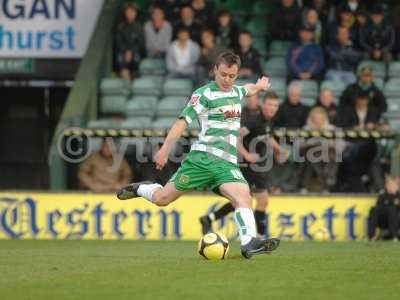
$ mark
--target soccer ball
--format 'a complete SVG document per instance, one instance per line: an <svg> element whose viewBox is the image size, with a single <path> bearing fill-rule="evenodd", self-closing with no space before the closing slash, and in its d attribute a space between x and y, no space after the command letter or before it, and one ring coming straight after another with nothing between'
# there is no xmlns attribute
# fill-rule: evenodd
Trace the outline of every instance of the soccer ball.
<svg viewBox="0 0 400 300"><path fill-rule="evenodd" d="M200 239L198 246L198 251L200 255L209 260L219 260L223 259L227 256L229 249L229 245L228 241L224 235L217 233L212 232L205 235Z"/></svg>

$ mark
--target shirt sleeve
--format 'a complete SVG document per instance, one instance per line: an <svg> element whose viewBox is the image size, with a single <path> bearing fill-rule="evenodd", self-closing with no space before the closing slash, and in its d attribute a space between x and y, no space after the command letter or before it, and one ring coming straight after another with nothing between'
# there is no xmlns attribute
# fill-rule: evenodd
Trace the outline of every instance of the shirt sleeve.
<svg viewBox="0 0 400 300"><path fill-rule="evenodd" d="M239 94L239 96L240 100L244 99L242 98L248 95L248 91L246 87L244 86L237 86Z"/></svg>
<svg viewBox="0 0 400 300"><path fill-rule="evenodd" d="M189 124L194 120L198 118L199 115L207 110L208 106L207 98L202 95L202 94L196 92L194 93L193 93L187 105L178 118L183 119Z"/></svg>

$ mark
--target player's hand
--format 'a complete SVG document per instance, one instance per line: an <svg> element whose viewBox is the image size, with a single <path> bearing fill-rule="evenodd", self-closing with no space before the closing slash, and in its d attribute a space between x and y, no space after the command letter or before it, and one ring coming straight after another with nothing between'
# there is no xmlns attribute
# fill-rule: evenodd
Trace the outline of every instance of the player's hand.
<svg viewBox="0 0 400 300"><path fill-rule="evenodd" d="M245 158L246 160L247 161L251 163L255 163L259 161L260 159L260 158L259 154L255 153L248 153Z"/></svg>
<svg viewBox="0 0 400 300"><path fill-rule="evenodd" d="M270 87L271 86L270 81L268 77L262 76L264 77L259 78L256 83L256 86L259 91L263 90L264 91L268 90Z"/></svg>
<svg viewBox="0 0 400 300"><path fill-rule="evenodd" d="M158 170L162 170L166 164L168 160L168 154L162 146L161 148L156 154L154 158L155 159L156 169Z"/></svg>

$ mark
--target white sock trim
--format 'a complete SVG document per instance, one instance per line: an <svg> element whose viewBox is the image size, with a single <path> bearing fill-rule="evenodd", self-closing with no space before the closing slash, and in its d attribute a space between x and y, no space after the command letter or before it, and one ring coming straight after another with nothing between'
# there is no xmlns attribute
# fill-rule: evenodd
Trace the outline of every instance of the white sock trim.
<svg viewBox="0 0 400 300"><path fill-rule="evenodd" d="M154 192L158 189L163 188L163 186L157 183L153 183L155 184L141 184L139 187L137 192L139 196L140 196L146 199L151 202L153 202L153 196Z"/></svg>
<svg viewBox="0 0 400 300"><path fill-rule="evenodd" d="M234 213L234 217L235 221L239 234L241 242L241 245L244 245L248 243L254 237L256 237L256 225L253 211L249 208L237 208Z"/></svg>

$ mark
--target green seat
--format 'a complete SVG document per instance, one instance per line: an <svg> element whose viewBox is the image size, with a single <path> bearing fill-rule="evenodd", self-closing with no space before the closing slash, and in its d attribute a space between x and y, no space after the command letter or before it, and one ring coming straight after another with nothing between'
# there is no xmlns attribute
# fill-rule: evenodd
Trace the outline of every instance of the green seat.
<svg viewBox="0 0 400 300"><path fill-rule="evenodd" d="M157 104L157 98L152 96L135 96L128 101L126 107L126 115L129 117L153 117L155 113Z"/></svg>
<svg viewBox="0 0 400 300"><path fill-rule="evenodd" d="M388 74L389 78L400 78L400 61L392 61L394 62L390 62L388 68Z"/></svg>
<svg viewBox="0 0 400 300"><path fill-rule="evenodd" d="M281 102L283 102L286 97L287 93L287 89L286 80L282 78L271 78L271 90L275 92L279 97Z"/></svg>
<svg viewBox="0 0 400 300"><path fill-rule="evenodd" d="M167 80L166 78L163 88L163 92L164 96L181 96L185 97L190 96L193 90L193 85L190 79L182 79L168 78Z"/></svg>
<svg viewBox="0 0 400 300"><path fill-rule="evenodd" d="M285 57L291 46L291 42L289 41L283 41L277 40L271 42L269 52L270 56L272 56Z"/></svg>
<svg viewBox="0 0 400 300"><path fill-rule="evenodd" d="M316 98L304 97L301 98L301 103L308 106L312 106L315 105L316 101Z"/></svg>
<svg viewBox="0 0 400 300"><path fill-rule="evenodd" d="M157 107L157 116L160 117L173 117L177 118L180 114L184 108L186 104L186 99L183 100L178 97L172 96L168 97L166 97L160 100Z"/></svg>
<svg viewBox="0 0 400 300"><path fill-rule="evenodd" d="M121 119L111 118L106 118L104 119L92 120L88 122L87 128L97 128L101 129L114 128L119 128L121 124L122 120Z"/></svg>
<svg viewBox="0 0 400 300"><path fill-rule="evenodd" d="M129 129L136 129L151 128L152 118L150 117L132 117L134 118L129 118L125 120L122 122L120 127L122 128Z"/></svg>
<svg viewBox="0 0 400 300"><path fill-rule="evenodd" d="M386 97L400 97L400 79L390 79L385 85L383 91Z"/></svg>
<svg viewBox="0 0 400 300"><path fill-rule="evenodd" d="M344 82L340 81L329 80L325 80L321 82L320 89L331 89L335 97L336 98L340 97L346 87L346 85Z"/></svg>
<svg viewBox="0 0 400 300"><path fill-rule="evenodd" d="M140 62L139 67L139 73L142 75L163 75L166 73L166 69L165 62L163 59L145 58Z"/></svg>
<svg viewBox="0 0 400 300"><path fill-rule="evenodd" d="M293 80L292 82L297 84L300 85L300 86L302 90L302 97L307 98L316 98L318 95L318 82L313 80Z"/></svg>
<svg viewBox="0 0 400 300"><path fill-rule="evenodd" d="M400 132L400 119L398 118L391 118L393 119L389 119L389 123L392 129L393 129L398 132Z"/></svg>
<svg viewBox="0 0 400 300"><path fill-rule="evenodd" d="M396 97L397 98L388 98L386 99L388 106L387 112L386 114L390 116L399 117L400 117L400 99Z"/></svg>
<svg viewBox="0 0 400 300"><path fill-rule="evenodd" d="M125 113L125 110L127 98L124 96L104 95L101 97L100 104L100 112L105 113Z"/></svg>
<svg viewBox="0 0 400 300"><path fill-rule="evenodd" d="M384 86L384 82L383 78L374 78L373 81L376 86L381 90L383 90Z"/></svg>
<svg viewBox="0 0 400 300"><path fill-rule="evenodd" d="M253 42L253 47L259 52L262 57L266 57L268 53L265 39L261 38L255 38Z"/></svg>
<svg viewBox="0 0 400 300"><path fill-rule="evenodd" d="M281 77L285 78L288 72L287 71L287 66L285 60L285 58L281 57L273 57L264 62L264 73L272 77Z"/></svg>
<svg viewBox="0 0 400 300"><path fill-rule="evenodd" d="M269 28L268 26L268 22L266 19L256 18L255 19L251 19L245 26L245 29L250 32L251 32L254 37L265 37L268 33Z"/></svg>
<svg viewBox="0 0 400 300"><path fill-rule="evenodd" d="M271 1L262 0L255 2L252 7L252 15L256 15L254 16L261 15L270 15L274 13L276 7L274 1Z"/></svg>
<svg viewBox="0 0 400 300"><path fill-rule="evenodd" d="M169 129L177 119L176 117L163 117L156 119L152 124L152 128L157 129Z"/></svg>
<svg viewBox="0 0 400 300"><path fill-rule="evenodd" d="M235 83L236 86L242 86L249 83L254 83L249 79L244 78L240 78L236 80Z"/></svg>
<svg viewBox="0 0 400 300"><path fill-rule="evenodd" d="M248 5L248 2L243 0L226 0L223 4L222 6L226 9L230 11L235 15L242 15L249 14L251 11L251 7L252 6Z"/></svg>
<svg viewBox="0 0 400 300"><path fill-rule="evenodd" d="M371 67L373 71L374 77L383 78L387 77L386 76L386 66L384 62L373 61L369 60L365 60L361 62L360 63L357 68L358 70L363 67L365 66L369 66Z"/></svg>
<svg viewBox="0 0 400 300"><path fill-rule="evenodd" d="M146 77L140 77L133 81L132 86L132 91L134 95L142 95L153 96L157 96L157 97L161 95L162 90L160 82L156 80L154 80L154 77L150 77L144 76Z"/></svg>
<svg viewBox="0 0 400 300"><path fill-rule="evenodd" d="M122 79L118 78L105 78L101 80L100 89L100 93L103 95L121 95L128 96L130 92L129 85L129 83Z"/></svg>

